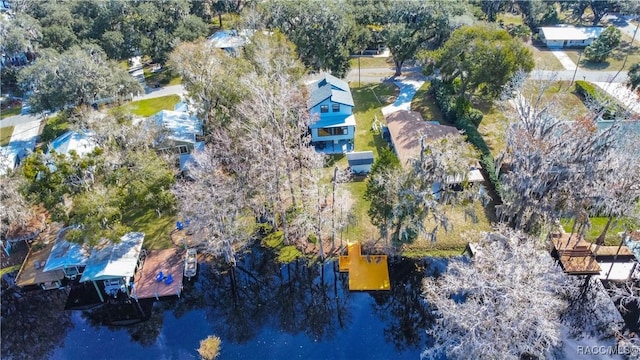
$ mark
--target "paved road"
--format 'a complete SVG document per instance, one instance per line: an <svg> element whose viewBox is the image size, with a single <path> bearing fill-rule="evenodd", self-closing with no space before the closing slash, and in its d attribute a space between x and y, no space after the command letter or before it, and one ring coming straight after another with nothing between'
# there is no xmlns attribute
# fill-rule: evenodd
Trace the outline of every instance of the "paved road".
<svg viewBox="0 0 640 360"><path fill-rule="evenodd" d="M173 85L169 86L160 88L147 88L144 95L137 96L133 98L133 101L154 98L170 95L176 94L182 97L186 91L183 85Z"/></svg>
<svg viewBox="0 0 640 360"><path fill-rule="evenodd" d="M633 38L635 32L638 27L629 21L635 18L638 18L638 16L634 16L615 14L605 16L603 20L609 20L611 24L612 24L617 28L627 35ZM640 29L637 35L636 34L634 43L640 43Z"/></svg>
<svg viewBox="0 0 640 360"><path fill-rule="evenodd" d="M530 78L538 80L546 80L550 79L561 80L571 80L575 76L575 80L585 80L593 82L606 82L623 83L627 81L627 72L623 71L619 73L616 71L591 71L578 69L577 72L568 70L554 71L535 70L530 73ZM361 69L361 83L378 82L393 79L394 70L390 68L370 68L366 69ZM409 67L403 69L403 75L408 75L414 73L421 73L421 67ZM358 69L352 69L346 77L349 81L358 81Z"/></svg>

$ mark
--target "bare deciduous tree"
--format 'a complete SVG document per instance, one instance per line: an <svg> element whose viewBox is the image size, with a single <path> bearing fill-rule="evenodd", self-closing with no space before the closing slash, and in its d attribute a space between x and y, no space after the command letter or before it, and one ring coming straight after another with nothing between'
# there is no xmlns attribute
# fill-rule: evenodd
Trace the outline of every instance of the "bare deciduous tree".
<svg viewBox="0 0 640 360"><path fill-rule="evenodd" d="M547 351L561 344L560 325L560 316L567 306L563 298L563 289L566 283L566 277L548 253L537 246L537 242L522 233L500 226L492 232L485 233L478 244L476 253L472 259L455 259L449 263L446 273L439 278L425 280L424 294L429 304L433 307L438 318L430 333L434 339L434 346L425 350L422 358L440 358L443 354L448 358L471 359L497 358L504 359L519 359L525 356L544 358Z"/></svg>

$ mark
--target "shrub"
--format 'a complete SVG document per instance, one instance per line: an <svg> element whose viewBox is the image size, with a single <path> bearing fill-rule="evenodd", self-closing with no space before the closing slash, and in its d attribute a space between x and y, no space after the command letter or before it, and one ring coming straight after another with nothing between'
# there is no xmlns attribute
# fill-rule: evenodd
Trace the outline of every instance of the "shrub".
<svg viewBox="0 0 640 360"><path fill-rule="evenodd" d="M202 359L208 360L212 360L216 358L219 354L221 346L221 338L212 335L203 340L201 340L200 345L198 352Z"/></svg>
<svg viewBox="0 0 640 360"><path fill-rule="evenodd" d="M623 107L613 98L599 89L593 84L586 81L579 81L574 82L576 83L576 92L585 98L586 101L592 106L594 111L601 114L602 119L607 120L628 116L627 110Z"/></svg>
<svg viewBox="0 0 640 360"><path fill-rule="evenodd" d="M466 99L454 96L453 87L438 80L435 80L431 82L430 92L434 97L438 106L439 106L445 120L455 125L457 129L464 131L468 142L475 146L481 153L480 163L488 175L488 179L496 194L500 194L501 186L495 168L494 159L487 144L477 129L484 115L479 110L472 108L470 102Z"/></svg>

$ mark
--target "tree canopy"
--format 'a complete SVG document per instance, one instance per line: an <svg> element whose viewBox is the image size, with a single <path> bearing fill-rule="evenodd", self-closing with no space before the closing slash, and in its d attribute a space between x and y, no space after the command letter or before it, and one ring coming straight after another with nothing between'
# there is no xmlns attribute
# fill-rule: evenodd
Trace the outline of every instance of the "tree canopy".
<svg viewBox="0 0 640 360"><path fill-rule="evenodd" d="M413 57L420 48L424 46L434 47L440 45L449 35L456 25L456 16L462 15L464 8L454 2L442 1L403 1L396 4L388 9L387 21L384 25L382 35L386 44L389 48L393 57L396 67L395 76L400 75L402 67L405 61Z"/></svg>
<svg viewBox="0 0 640 360"><path fill-rule="evenodd" d="M549 351L561 345L560 317L568 305L563 295L568 280L548 252L538 247L538 242L519 232L503 227L499 227L493 231L484 234L477 245L475 255L471 260L455 259L450 262L444 275L436 279L425 280L424 295L438 318L430 332L434 339L434 345L426 349L422 356L431 359L449 358L472 359L494 358L509 359L519 359L527 357L544 358Z"/></svg>
<svg viewBox="0 0 640 360"><path fill-rule="evenodd" d="M457 83L459 94L469 97L479 90L494 97L500 94L504 85L508 83L517 71L529 72L534 68L534 62L532 53L520 40L512 38L507 31L486 23L469 26L465 26L454 31L450 38L445 42L442 48L435 51L422 53L421 57L428 63L428 59L434 59L444 81Z"/></svg>
<svg viewBox="0 0 640 360"><path fill-rule="evenodd" d="M316 71L327 70L338 77L344 77L350 68L349 61L351 48L355 45L353 35L356 25L351 15L347 10L347 4L342 0L333 0L321 2L313 1L271 0L264 4L266 15L266 22L268 26L278 28L296 45L300 58L305 65Z"/></svg>
<svg viewBox="0 0 640 360"><path fill-rule="evenodd" d="M639 63L632 65L628 72L629 79L628 84L628 85L632 90L636 90L640 85L640 63Z"/></svg>
<svg viewBox="0 0 640 360"><path fill-rule="evenodd" d="M29 99L32 112L57 109L70 105L76 105L89 104L98 99L116 97L122 97L140 93L142 89L138 82L116 64L108 61L105 54L98 46L90 45L73 47L61 54L52 51L44 53L34 64L22 70L20 74L19 81L25 89L33 89L34 93Z"/></svg>
<svg viewBox="0 0 640 360"><path fill-rule="evenodd" d="M619 46L621 41L621 31L613 26L609 26L602 32L598 38L593 41L590 45L585 48L584 55L589 61L598 63L604 61L612 55L611 52Z"/></svg>

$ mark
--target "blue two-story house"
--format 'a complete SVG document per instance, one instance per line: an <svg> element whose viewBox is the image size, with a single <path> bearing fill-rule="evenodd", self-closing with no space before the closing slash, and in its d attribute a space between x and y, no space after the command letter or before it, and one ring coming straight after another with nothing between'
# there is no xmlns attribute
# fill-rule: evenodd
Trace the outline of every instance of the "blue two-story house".
<svg viewBox="0 0 640 360"><path fill-rule="evenodd" d="M322 78L309 85L309 93L308 108L312 119L310 127L311 141L317 151L329 154L345 153L353 151L356 122L353 113L354 104L348 83L331 75L327 74Z"/></svg>

